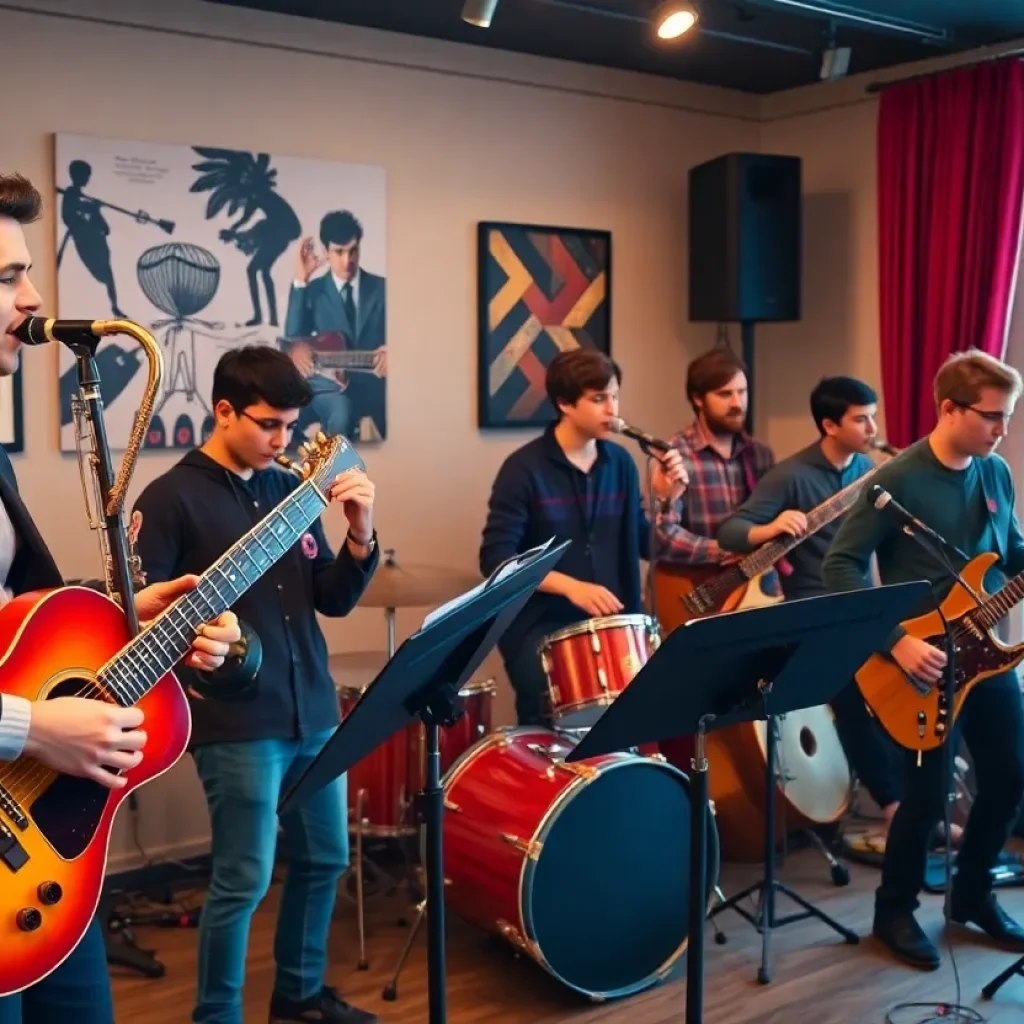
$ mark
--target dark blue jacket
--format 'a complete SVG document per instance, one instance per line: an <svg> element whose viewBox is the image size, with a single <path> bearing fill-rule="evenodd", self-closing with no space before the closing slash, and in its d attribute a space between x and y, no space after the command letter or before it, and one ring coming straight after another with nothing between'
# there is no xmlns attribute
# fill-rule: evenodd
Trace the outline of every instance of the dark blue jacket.
<svg viewBox="0 0 1024 1024"><path fill-rule="evenodd" d="M192 701L193 746L214 742L282 737L294 738L334 727L339 723L338 699L328 668L326 643L315 615L345 616L355 607L371 578L380 556L376 548L364 564L355 561L344 544L336 557L330 548L320 521L231 606L236 615L259 636L264 654L252 699L227 701L208 699ZM301 483L294 475L274 468L256 472L246 481L196 449L144 489L134 508L143 514L136 547L149 583L164 581L188 573L202 574ZM178 669L182 683L190 682L190 670Z"/></svg>
<svg viewBox="0 0 1024 1024"><path fill-rule="evenodd" d="M649 523L642 506L637 466L624 447L612 442L597 441L598 457L589 474L584 474L568 460L554 436L553 427L548 427L543 435L514 452L502 464L493 486L479 554L480 571L488 577L502 561L555 537L556 543L570 539L572 543L554 570L580 580L600 584L616 595L624 605L623 615L644 612L639 563L649 551ZM499 648L507 658L525 642L533 643L536 637L588 618L588 614L562 596L536 591L499 641Z"/></svg>

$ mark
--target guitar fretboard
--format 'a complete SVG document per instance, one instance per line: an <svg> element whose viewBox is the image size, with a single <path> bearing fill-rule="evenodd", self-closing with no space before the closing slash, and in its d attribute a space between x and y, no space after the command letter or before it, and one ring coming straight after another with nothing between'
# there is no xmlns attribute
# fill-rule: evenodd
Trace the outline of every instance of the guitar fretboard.
<svg viewBox="0 0 1024 1024"><path fill-rule="evenodd" d="M123 706L130 706L142 698L188 651L201 624L215 618L227 609L293 546L324 509L325 499L311 481L306 481L233 546L202 576L194 589L177 600L161 615L129 642L123 650L97 673L104 688Z"/></svg>
<svg viewBox="0 0 1024 1024"><path fill-rule="evenodd" d="M807 513L807 531L802 537L786 536L775 539L762 546L741 561L739 566L744 575L751 579L769 569L788 552L852 507L867 482L880 467L876 466Z"/></svg>
<svg viewBox="0 0 1024 1024"><path fill-rule="evenodd" d="M1024 598L1024 572L1011 579L993 595L982 603L979 607L967 613L964 617L984 628L988 629L993 627L1017 604Z"/></svg>

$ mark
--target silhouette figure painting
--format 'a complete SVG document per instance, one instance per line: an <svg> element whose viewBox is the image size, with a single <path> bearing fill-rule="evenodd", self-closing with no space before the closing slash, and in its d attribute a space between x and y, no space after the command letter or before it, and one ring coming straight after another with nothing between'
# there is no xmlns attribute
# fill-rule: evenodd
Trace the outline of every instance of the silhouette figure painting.
<svg viewBox="0 0 1024 1024"><path fill-rule="evenodd" d="M61 215L66 231L58 249L57 266L61 264L68 242L72 241L81 261L94 279L105 287L113 315L118 318L127 316L119 307L108 239L110 228L101 210L105 208L131 216L139 223L154 223L168 233L173 233L174 225L172 221L155 219L143 211L133 214L129 211L85 194L84 189L92 176L92 166L85 160L72 160L68 168L70 186L56 189L62 195Z"/></svg>
<svg viewBox="0 0 1024 1024"><path fill-rule="evenodd" d="M258 285L262 282L267 301L268 323L273 326L278 326L278 312L271 271L275 263L302 231L300 221L291 205L276 192L277 171L270 168L270 156L264 152L258 155L242 151L197 146L192 149L205 160L191 166L199 175L189 190L194 193L210 192L206 210L206 220L213 220L226 206L228 217L241 213L234 224L220 232L219 237L223 242L235 244L242 253L251 257L246 270L254 315L244 326L256 326L264 323ZM249 223L259 211L263 217L249 227Z"/></svg>

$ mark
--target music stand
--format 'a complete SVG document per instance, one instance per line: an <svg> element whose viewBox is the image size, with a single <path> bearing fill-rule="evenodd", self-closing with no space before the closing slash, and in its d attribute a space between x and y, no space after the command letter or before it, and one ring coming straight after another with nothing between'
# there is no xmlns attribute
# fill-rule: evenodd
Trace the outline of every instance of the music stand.
<svg viewBox="0 0 1024 1024"><path fill-rule="evenodd" d="M691 765L690 901L689 906L686 1024L699 1024L702 1018L707 821L710 815L705 744L707 730L767 718L766 877L749 891L760 891L764 910L760 982L768 983L768 936L774 921L774 894L782 890L812 913L855 942L859 939L775 880L773 872L774 834L774 743L770 717L828 703L875 651L882 649L891 630L930 592L928 583L921 581L807 598L689 621L671 633L627 687L565 759L575 761L667 739L696 734L696 753Z"/></svg>
<svg viewBox="0 0 1024 1024"><path fill-rule="evenodd" d="M443 843L442 839L443 791L440 782L439 727L454 724L465 711L458 694L547 574L554 568L571 541L552 547L551 541L503 564L485 582L438 609L397 650L311 764L279 803L278 814L284 814L343 773L381 744L419 718L427 726L426 785L417 798L417 816L425 824L427 893L429 1024L444 1024L446 1019Z"/></svg>

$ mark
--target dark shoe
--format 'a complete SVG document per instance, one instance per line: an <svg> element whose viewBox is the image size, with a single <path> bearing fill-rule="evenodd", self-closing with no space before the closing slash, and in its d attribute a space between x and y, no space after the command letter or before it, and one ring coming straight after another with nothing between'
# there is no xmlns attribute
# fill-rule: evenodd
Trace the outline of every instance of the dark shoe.
<svg viewBox="0 0 1024 1024"><path fill-rule="evenodd" d="M335 1024L378 1024L379 1019L376 1015L352 1006L343 1000L333 988L324 987L318 995L302 1002L295 1002L276 994L272 995L269 1019L269 1024L315 1024L315 1022L335 1022Z"/></svg>
<svg viewBox="0 0 1024 1024"><path fill-rule="evenodd" d="M898 959L911 966L927 970L938 970L941 962L938 950L921 929L911 912L881 916L876 914L873 927L873 933Z"/></svg>
<svg viewBox="0 0 1024 1024"><path fill-rule="evenodd" d="M1012 952L1024 952L1024 928L1011 918L999 904L994 894L990 892L980 900L969 901L958 899L954 890L950 902L950 920L961 925L975 924L989 937L1002 948Z"/></svg>

